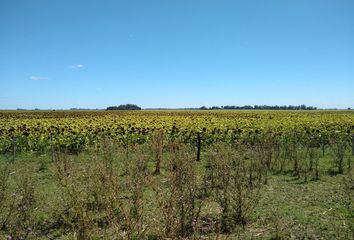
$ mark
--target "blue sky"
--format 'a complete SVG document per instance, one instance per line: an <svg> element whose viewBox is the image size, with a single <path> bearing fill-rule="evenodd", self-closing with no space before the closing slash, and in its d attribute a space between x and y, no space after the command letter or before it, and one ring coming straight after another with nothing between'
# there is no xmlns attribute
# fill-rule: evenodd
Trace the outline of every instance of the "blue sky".
<svg viewBox="0 0 354 240"><path fill-rule="evenodd" d="M247 0L243 1L233 0L84 0L0 0L0 108L64 108L77 107L98 108L127 103L134 103L144 107L196 107L200 106L262 104L274 105L303 104L321 107L354 108L354 0Z"/></svg>

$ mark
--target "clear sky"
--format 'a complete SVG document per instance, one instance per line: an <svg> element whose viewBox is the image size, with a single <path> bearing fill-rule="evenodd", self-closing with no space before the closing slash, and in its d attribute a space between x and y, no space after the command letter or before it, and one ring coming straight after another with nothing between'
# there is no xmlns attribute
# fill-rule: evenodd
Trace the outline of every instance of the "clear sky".
<svg viewBox="0 0 354 240"><path fill-rule="evenodd" d="M261 104L276 105L303 104L321 107L334 107L341 108L354 107L354 0L139 0L0 0L0 108L65 108L76 107L99 108L128 103L133 103L143 107L197 107L201 106Z"/></svg>

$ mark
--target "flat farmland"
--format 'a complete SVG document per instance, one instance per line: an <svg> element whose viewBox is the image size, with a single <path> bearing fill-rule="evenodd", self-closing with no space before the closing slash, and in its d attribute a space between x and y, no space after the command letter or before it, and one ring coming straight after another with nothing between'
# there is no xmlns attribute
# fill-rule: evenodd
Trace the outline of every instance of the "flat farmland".
<svg viewBox="0 0 354 240"><path fill-rule="evenodd" d="M207 110L93 111L0 111L0 238L23 239L351 239L353 235L353 197L354 111L316 111Z"/></svg>

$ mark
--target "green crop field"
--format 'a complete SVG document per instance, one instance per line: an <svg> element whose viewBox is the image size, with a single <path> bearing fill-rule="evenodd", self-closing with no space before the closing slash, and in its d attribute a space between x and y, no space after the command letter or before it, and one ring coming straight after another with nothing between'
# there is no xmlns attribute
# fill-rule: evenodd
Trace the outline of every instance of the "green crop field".
<svg viewBox="0 0 354 240"><path fill-rule="evenodd" d="M144 111L0 111L0 239L354 239L354 184L353 171L354 147L354 111L287 111L245 110L241 111L221 110L206 111L202 110Z"/></svg>

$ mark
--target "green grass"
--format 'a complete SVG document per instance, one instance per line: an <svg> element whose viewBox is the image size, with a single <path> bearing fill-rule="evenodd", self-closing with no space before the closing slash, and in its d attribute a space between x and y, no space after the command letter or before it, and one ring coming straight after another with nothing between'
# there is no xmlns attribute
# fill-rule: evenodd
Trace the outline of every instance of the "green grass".
<svg viewBox="0 0 354 240"><path fill-rule="evenodd" d="M246 226L237 228L231 235L224 234L219 238L238 239L354 239L354 210L353 205L354 193L353 170L346 170L346 174L329 174L335 170L330 155L320 158L320 179L315 181L311 180L305 183L303 178L294 177L291 172L280 174L269 174L268 184L261 187L257 200L251 211ZM78 237L72 232L65 234L56 221L61 216L57 216L63 208L60 204L60 192L54 177L55 168L49 156L22 155L17 157L15 162L9 165L10 169L9 184L9 201L17 201L10 196L24 172L30 175L34 182L36 199L31 218L39 234L29 234L27 239L74 239ZM145 203L144 210L147 218L156 218L156 194L148 187L144 192ZM215 202L206 199L202 209L202 216L214 216L218 210ZM167 170L163 164L161 175L156 176L148 175L148 181L164 186L166 180ZM87 154L72 157L80 164L90 164L88 160L91 156ZM0 160L0 169L11 160L11 156L1 155ZM205 164L204 154L202 160L197 166L197 175L201 175ZM121 156L115 156L119 170L124 168L124 163L120 162ZM201 235L201 239L216 239L216 234ZM148 172L152 174L154 165L152 161L148 161ZM6 239L7 230L3 229L0 233L0 239ZM104 238L102 233L97 233L97 239ZM160 226L155 226L157 230Z"/></svg>
<svg viewBox="0 0 354 240"><path fill-rule="evenodd" d="M264 187L260 200L252 215L252 223L249 227L250 233L259 231L259 235L265 238L269 238L278 234L285 238L308 239L350 239L352 229L350 225L353 218L352 213L348 206L349 197L345 191L342 183L343 176L338 175L336 176L321 176L320 180L307 183L301 181L295 180L290 176L272 176L268 185Z"/></svg>

